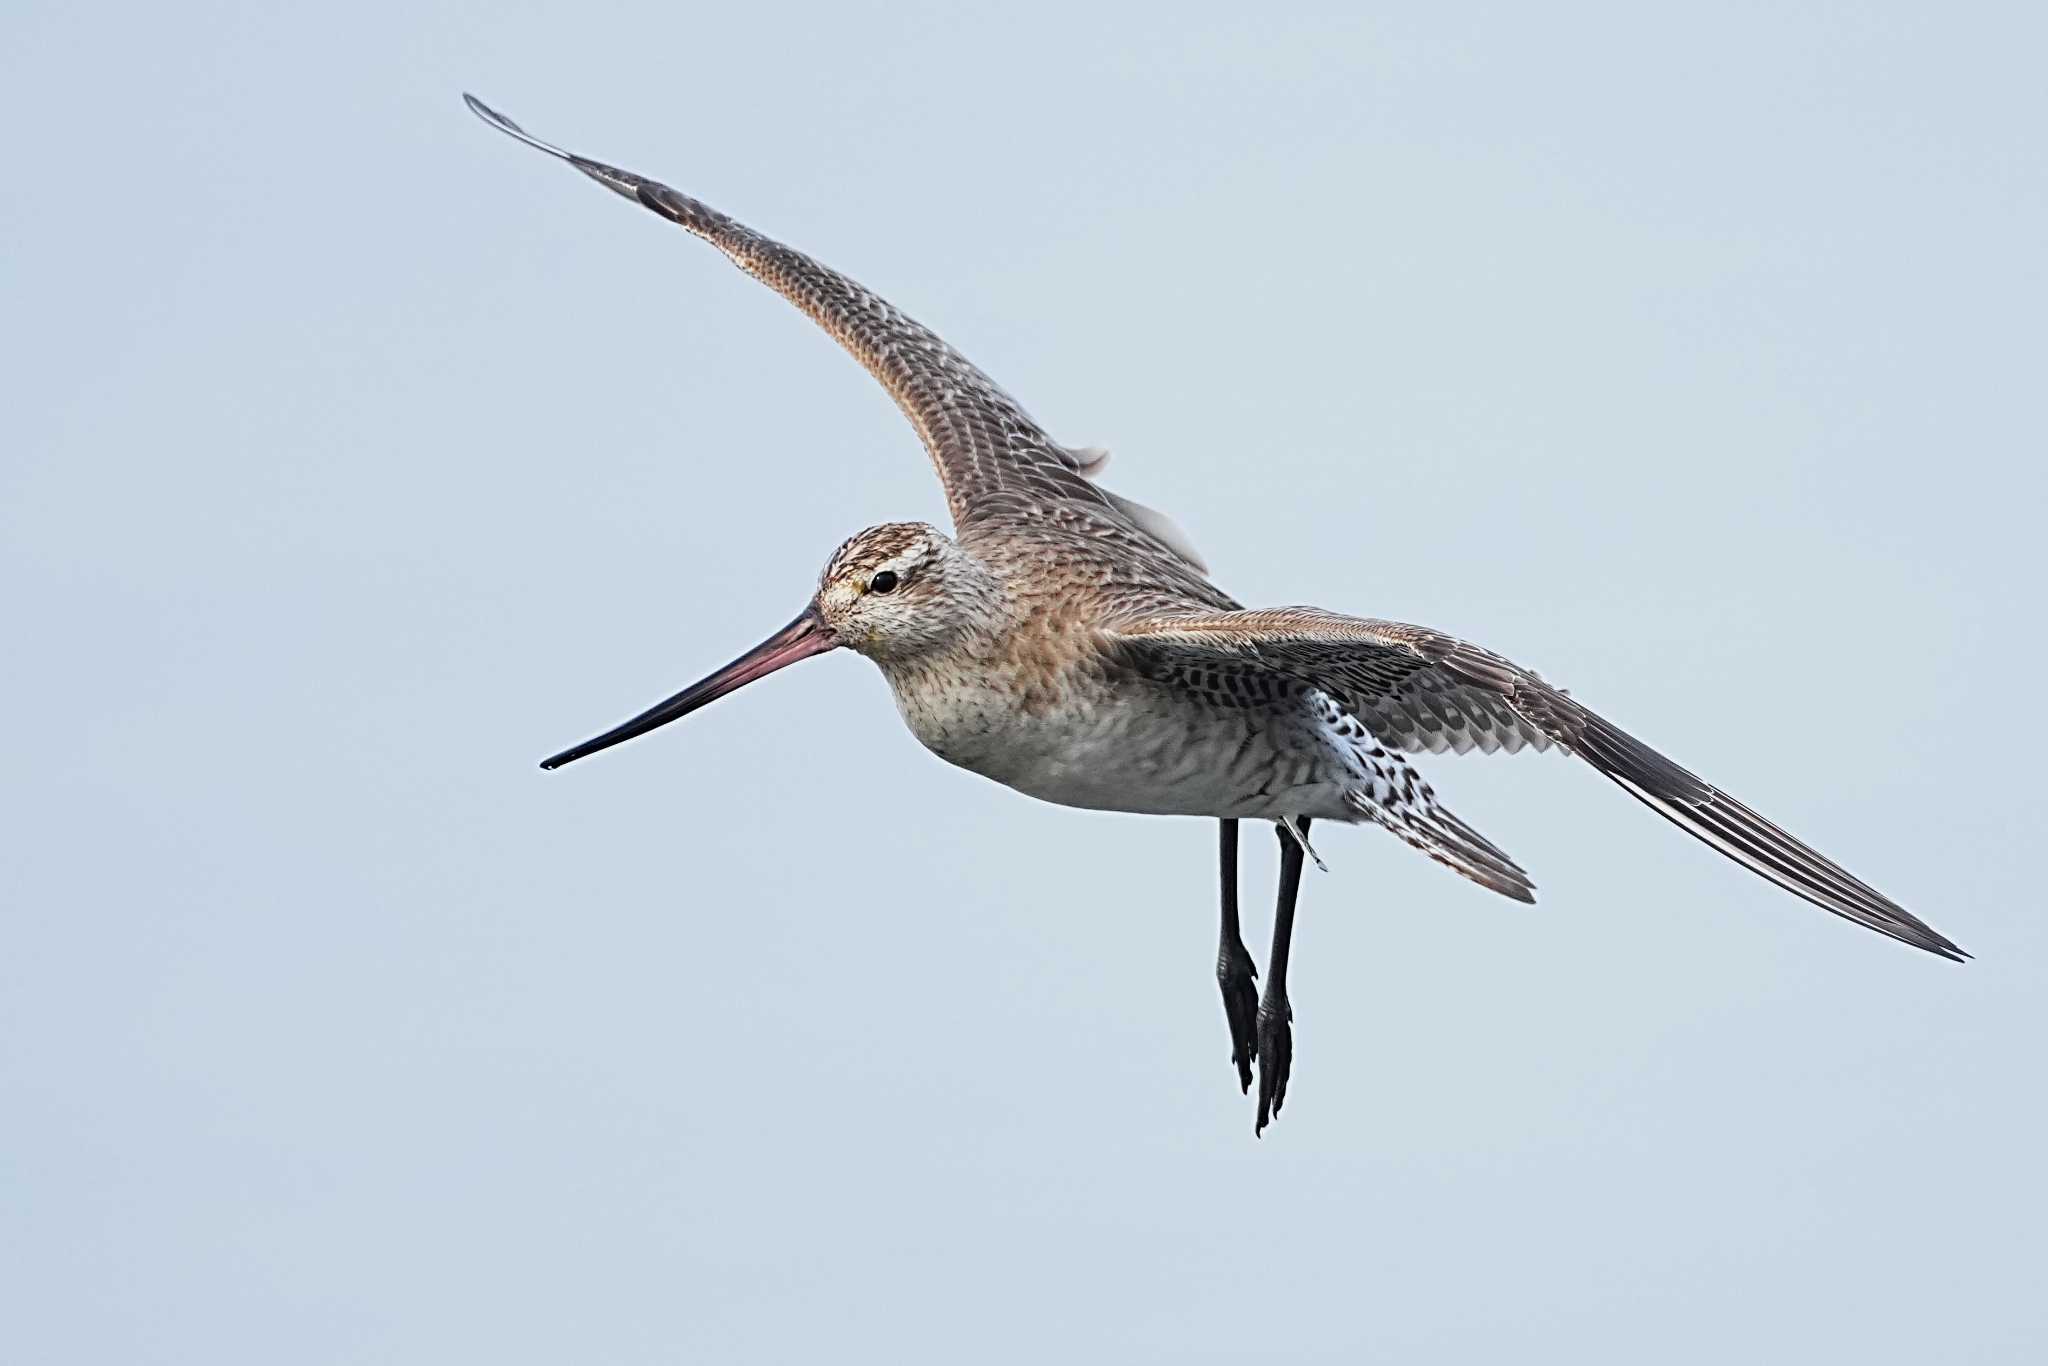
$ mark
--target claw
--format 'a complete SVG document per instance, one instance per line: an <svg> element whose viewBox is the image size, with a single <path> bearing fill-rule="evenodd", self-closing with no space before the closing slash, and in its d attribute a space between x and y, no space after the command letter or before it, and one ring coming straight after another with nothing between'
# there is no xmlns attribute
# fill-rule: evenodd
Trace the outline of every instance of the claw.
<svg viewBox="0 0 2048 1366"><path fill-rule="evenodd" d="M1257 1056L1256 1020L1258 1011L1257 968L1241 943L1231 947L1227 946L1219 957L1217 974L1232 1042L1231 1059L1237 1070L1242 1093L1249 1094L1253 1079L1252 1065Z"/></svg>
<svg viewBox="0 0 2048 1366"><path fill-rule="evenodd" d="M1259 1099L1254 1135L1262 1136L1264 1128L1277 1116L1283 1106L1291 1067L1292 1046L1291 1029L1291 1006L1283 997L1279 1001L1262 1004L1258 1012L1257 1029L1257 1054L1259 1065Z"/></svg>

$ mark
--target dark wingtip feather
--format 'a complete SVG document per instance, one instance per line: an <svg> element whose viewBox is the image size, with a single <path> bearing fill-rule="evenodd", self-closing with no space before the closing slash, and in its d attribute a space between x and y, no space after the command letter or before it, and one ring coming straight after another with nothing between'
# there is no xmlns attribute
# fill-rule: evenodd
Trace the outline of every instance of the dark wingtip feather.
<svg viewBox="0 0 2048 1366"><path fill-rule="evenodd" d="M1784 829L1593 713L1580 710L1584 725L1574 740L1576 750L1593 766L1672 823L1730 859L1816 906L1915 948L1960 963L1970 956L1933 928Z"/></svg>

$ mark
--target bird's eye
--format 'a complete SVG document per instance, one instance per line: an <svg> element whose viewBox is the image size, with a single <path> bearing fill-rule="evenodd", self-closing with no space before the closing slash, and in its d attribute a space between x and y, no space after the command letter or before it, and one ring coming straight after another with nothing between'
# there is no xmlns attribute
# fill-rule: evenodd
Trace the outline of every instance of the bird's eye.
<svg viewBox="0 0 2048 1366"><path fill-rule="evenodd" d="M899 581L898 576L893 570L882 570L873 576L868 585L869 591L873 593L889 593L897 587Z"/></svg>

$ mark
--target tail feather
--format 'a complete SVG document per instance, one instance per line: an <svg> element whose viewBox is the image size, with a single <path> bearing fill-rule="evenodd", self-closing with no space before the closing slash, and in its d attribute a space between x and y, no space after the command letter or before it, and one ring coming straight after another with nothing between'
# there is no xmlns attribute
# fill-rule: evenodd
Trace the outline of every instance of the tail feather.
<svg viewBox="0 0 2048 1366"><path fill-rule="evenodd" d="M1433 794L1423 785L1416 794L1420 799L1393 807L1383 806L1361 792L1351 799L1360 814L1439 863L1482 886L1522 903L1534 904L1534 883L1511 857L1435 801Z"/></svg>

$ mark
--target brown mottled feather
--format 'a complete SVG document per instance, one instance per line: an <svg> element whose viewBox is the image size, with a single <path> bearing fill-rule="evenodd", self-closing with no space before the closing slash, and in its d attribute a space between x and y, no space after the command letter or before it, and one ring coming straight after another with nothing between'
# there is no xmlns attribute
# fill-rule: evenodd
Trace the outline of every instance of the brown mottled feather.
<svg viewBox="0 0 2048 1366"><path fill-rule="evenodd" d="M1087 475L1104 463L1103 452L1069 448L1053 440L1007 392L937 335L855 280L669 186L547 144L472 96L464 96L473 112L499 130L576 168L606 188L643 205L718 248L736 266L782 295L833 337L882 384L917 432L933 461L963 545L1027 525L1051 547L1120 557L1201 604L1232 605L1203 579L1200 566L1174 547L1170 530L1156 534L1141 523L1154 514L1096 486Z"/></svg>
<svg viewBox="0 0 2048 1366"><path fill-rule="evenodd" d="M1331 694L1391 747L1412 751L1541 749L1554 744L1583 759L1681 829L1803 899L1908 944L1950 958L1964 957L1957 946L1882 894L1751 809L1626 733L1534 674L1489 651L1427 628L1299 607L1209 614L1177 613L1124 617L1105 626L1105 642L1154 674L1169 670L1184 676L1249 669L1282 674Z"/></svg>
<svg viewBox="0 0 2048 1366"><path fill-rule="evenodd" d="M1058 444L996 383L935 334L850 278L668 186L543 143L472 97L464 98L483 120L703 238L813 319L880 381L918 432L942 481L961 544L1017 596L1027 626L1004 651L1029 714L1053 710L1080 670L1133 668L1202 693L1237 692L1254 676L1308 683L1346 706L1384 746L1407 751L1492 752L1558 746L1578 755L1687 832L1814 904L1930 952L1960 958L1957 947L1885 897L1761 816L1623 732L1535 675L1484 649L1425 628L1301 608L1246 612L1212 584L1170 522L1093 484L1104 455Z"/></svg>

